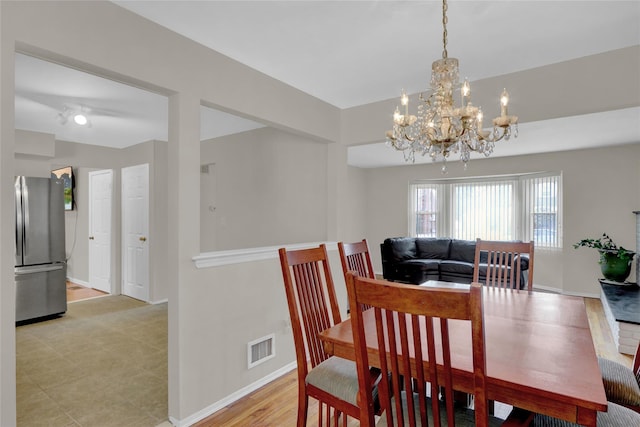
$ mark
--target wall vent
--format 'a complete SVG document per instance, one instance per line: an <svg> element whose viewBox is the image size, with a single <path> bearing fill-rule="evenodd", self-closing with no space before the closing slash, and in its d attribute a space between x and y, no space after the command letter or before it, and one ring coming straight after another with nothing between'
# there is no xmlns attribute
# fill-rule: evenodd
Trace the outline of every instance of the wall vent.
<svg viewBox="0 0 640 427"><path fill-rule="evenodd" d="M255 340L248 343L247 347L248 353L248 368L250 369L270 359L275 357L275 334L272 334Z"/></svg>

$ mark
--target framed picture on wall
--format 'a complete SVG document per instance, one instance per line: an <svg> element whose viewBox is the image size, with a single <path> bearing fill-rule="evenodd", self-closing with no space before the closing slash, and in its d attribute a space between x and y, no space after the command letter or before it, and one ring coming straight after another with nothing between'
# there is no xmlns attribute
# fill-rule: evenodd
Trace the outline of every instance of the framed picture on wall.
<svg viewBox="0 0 640 427"><path fill-rule="evenodd" d="M73 169L70 165L62 168L51 171L51 178L61 179L64 183L64 205L66 211L74 209L74 199L73 194L74 182Z"/></svg>

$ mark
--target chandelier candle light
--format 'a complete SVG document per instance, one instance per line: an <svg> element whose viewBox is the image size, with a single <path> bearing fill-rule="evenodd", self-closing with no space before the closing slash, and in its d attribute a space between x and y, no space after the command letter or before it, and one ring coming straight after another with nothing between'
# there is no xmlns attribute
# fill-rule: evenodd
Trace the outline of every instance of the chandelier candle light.
<svg viewBox="0 0 640 427"><path fill-rule="evenodd" d="M433 62L432 66L431 87L432 93L426 98L420 93L417 116L409 114L409 98L403 89L400 101L404 110L402 114L397 106L393 116L393 129L387 132L387 145L403 152L405 160L415 162L415 154L429 155L434 161L443 160L442 173L446 173L446 161L451 153L458 153L466 171L471 152L483 153L487 158L493 153L495 142L502 139L509 140L512 134L518 137L517 116L508 115L509 96L505 88L500 96L501 115L493 120L493 132L483 131L483 114L481 108L472 105L470 98L470 85L466 78L460 89L462 107L455 108L453 96L459 85L458 59L448 57L447 48L447 1L443 0L443 49L442 58Z"/></svg>

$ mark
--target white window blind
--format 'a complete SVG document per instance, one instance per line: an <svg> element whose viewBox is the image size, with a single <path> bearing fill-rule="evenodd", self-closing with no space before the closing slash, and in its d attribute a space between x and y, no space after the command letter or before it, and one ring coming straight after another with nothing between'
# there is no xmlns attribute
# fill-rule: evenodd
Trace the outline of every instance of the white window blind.
<svg viewBox="0 0 640 427"><path fill-rule="evenodd" d="M479 238L489 240L534 240L537 247L561 247L562 243L561 233L562 229L561 191L562 183L560 173L543 173L493 178L476 178L472 180L452 180L422 181L411 183L409 187L409 235L421 237L449 237L468 240Z"/></svg>
<svg viewBox="0 0 640 427"><path fill-rule="evenodd" d="M442 192L441 185L434 183L418 184L411 188L410 205L410 211L415 213L410 218L410 227L412 235L422 237L437 237L438 231L439 216L441 199L438 194Z"/></svg>
<svg viewBox="0 0 640 427"><path fill-rule="evenodd" d="M451 183L452 203L452 231L451 236L458 239L473 240L477 238L488 240L513 240L515 229L515 216L516 212L514 204L515 195L514 190L517 186L517 181L487 181L489 182L466 183Z"/></svg>
<svg viewBox="0 0 640 427"><path fill-rule="evenodd" d="M544 247L562 247L561 235L561 175L539 176L525 177L521 180L523 199L523 237L527 240L534 240L537 246Z"/></svg>

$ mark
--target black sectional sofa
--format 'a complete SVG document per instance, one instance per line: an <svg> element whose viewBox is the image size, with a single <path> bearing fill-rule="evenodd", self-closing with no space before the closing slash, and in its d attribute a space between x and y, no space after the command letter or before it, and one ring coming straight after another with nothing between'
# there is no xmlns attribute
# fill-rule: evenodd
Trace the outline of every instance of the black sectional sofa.
<svg viewBox="0 0 640 427"><path fill-rule="evenodd" d="M415 284L419 284L429 280L437 280L461 283L471 283L473 276L476 242L472 241L442 238L395 237L386 239L381 245L383 275L386 280ZM522 256L520 260L521 266L521 288L526 288L526 272L529 266L528 257ZM486 268L482 268L487 259L487 253L481 253L480 262L480 282L486 278Z"/></svg>

